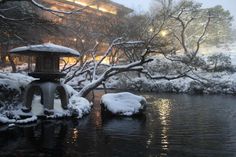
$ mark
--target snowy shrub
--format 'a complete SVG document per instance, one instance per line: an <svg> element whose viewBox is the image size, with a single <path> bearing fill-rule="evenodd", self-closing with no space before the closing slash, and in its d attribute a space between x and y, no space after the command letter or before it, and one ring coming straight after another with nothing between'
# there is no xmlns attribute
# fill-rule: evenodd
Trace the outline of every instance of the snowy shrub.
<svg viewBox="0 0 236 157"><path fill-rule="evenodd" d="M235 70L232 69L234 69L231 63L231 59L230 56L228 56L222 53L218 53L220 54L214 54L210 56L209 55L207 59L208 65L208 66L207 70L210 71L214 72L229 71L231 72Z"/></svg>
<svg viewBox="0 0 236 157"><path fill-rule="evenodd" d="M194 57L194 58L191 62L191 66L196 67L194 68L199 68L204 69L206 66L206 61L202 58L198 56Z"/></svg>
<svg viewBox="0 0 236 157"><path fill-rule="evenodd" d="M204 92L204 88L203 84L200 83L195 81L194 81L190 82L189 90L188 88L189 93L196 94L203 94Z"/></svg>

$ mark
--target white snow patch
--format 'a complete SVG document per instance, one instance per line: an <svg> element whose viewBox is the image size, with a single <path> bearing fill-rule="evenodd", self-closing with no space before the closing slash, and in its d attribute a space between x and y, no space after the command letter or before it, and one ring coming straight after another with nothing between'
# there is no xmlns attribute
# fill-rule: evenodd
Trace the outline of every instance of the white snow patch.
<svg viewBox="0 0 236 157"><path fill-rule="evenodd" d="M68 108L76 112L77 112L78 116L78 118L82 118L82 116L89 113L91 109L92 104L91 103L90 104L88 100L82 97L80 97L76 94L77 95L73 95L69 100L69 103Z"/></svg>
<svg viewBox="0 0 236 157"><path fill-rule="evenodd" d="M14 124L9 124L8 127L14 127L16 125Z"/></svg>
<svg viewBox="0 0 236 157"><path fill-rule="evenodd" d="M21 124L25 124L37 121L37 116L33 116L28 118L17 120L16 119L16 123Z"/></svg>
<svg viewBox="0 0 236 157"><path fill-rule="evenodd" d="M104 107L114 114L130 116L138 113L145 108L146 103L146 99L144 97L135 95L131 93L127 92L123 92L121 93L111 93L103 95L101 99L101 103L104 104Z"/></svg>
<svg viewBox="0 0 236 157"><path fill-rule="evenodd" d="M12 53L22 54L26 54L27 53L32 54L32 51L36 52L40 52L40 54L51 52L52 53L58 53L64 56L65 56L69 55L68 56L72 55L76 56L80 56L80 53L77 51L73 49L59 45L58 45L51 43L43 43L45 44L37 45L32 45L26 46L15 48L9 51Z"/></svg>
<svg viewBox="0 0 236 157"><path fill-rule="evenodd" d="M10 119L6 117L1 114L0 115L0 122L5 124L6 123L15 123L17 121L14 119Z"/></svg>
<svg viewBox="0 0 236 157"><path fill-rule="evenodd" d="M19 73L0 73L0 85L2 85L6 88L10 90L17 90L20 94L21 92L21 88L23 88L27 86L32 80L34 80L33 78Z"/></svg>

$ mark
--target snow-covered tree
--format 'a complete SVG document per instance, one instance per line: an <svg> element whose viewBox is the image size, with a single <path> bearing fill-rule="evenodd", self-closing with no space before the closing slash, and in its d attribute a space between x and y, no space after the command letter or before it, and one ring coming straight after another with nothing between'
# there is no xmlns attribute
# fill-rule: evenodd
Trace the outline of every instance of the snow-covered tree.
<svg viewBox="0 0 236 157"><path fill-rule="evenodd" d="M230 56L228 56L222 53L218 53L220 54L214 54L210 56L208 56L207 61L208 61L210 65L209 66L211 67L209 67L213 72L226 70L230 70L231 66L232 68L231 64L231 60Z"/></svg>
<svg viewBox="0 0 236 157"><path fill-rule="evenodd" d="M165 20L164 25L161 32L163 37L168 38L169 42L173 45L172 47L174 51L180 51L184 52L188 57L189 55L190 60L195 57L198 52L200 47L205 43L210 44L216 44L220 42L230 40L231 36L230 37L232 17L229 12L225 10L220 5L210 8L203 8L201 3L197 3L191 0L182 0L175 5L173 0L157 0L162 7L159 6L158 10L159 10L155 16L156 18L160 18L162 15Z"/></svg>

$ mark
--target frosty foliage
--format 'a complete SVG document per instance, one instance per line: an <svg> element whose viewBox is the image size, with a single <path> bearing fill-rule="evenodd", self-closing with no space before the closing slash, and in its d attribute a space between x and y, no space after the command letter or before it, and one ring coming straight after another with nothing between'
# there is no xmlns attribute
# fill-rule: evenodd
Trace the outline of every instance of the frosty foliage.
<svg viewBox="0 0 236 157"><path fill-rule="evenodd" d="M226 55L222 53L217 53L207 57L208 65L208 67L207 67L209 71L217 72L224 71L232 71L233 69L231 62L231 60L230 56Z"/></svg>
<svg viewBox="0 0 236 157"><path fill-rule="evenodd" d="M21 95L22 93L22 92L28 83L29 84L33 79L34 78L18 73L0 73L0 102L6 100L10 102L11 103L13 103L16 97Z"/></svg>

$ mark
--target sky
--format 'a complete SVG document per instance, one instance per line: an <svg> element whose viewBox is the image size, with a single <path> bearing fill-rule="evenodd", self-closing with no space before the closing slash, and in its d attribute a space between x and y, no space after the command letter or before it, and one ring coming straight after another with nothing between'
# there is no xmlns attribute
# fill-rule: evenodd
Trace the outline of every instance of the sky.
<svg viewBox="0 0 236 157"><path fill-rule="evenodd" d="M216 5L222 5L225 9L230 11L231 15L234 16L234 20L233 24L236 28L236 0L194 0L197 2L203 3L203 7L212 7ZM154 0L112 0L114 1L124 5L135 10L135 11L140 12L147 11L150 7L151 5Z"/></svg>

